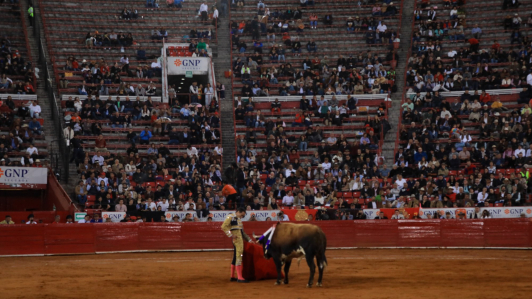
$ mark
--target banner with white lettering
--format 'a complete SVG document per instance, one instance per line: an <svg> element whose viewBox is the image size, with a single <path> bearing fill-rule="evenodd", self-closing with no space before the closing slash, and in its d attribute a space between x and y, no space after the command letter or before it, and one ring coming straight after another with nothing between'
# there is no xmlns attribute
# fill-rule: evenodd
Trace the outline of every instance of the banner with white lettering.
<svg viewBox="0 0 532 299"><path fill-rule="evenodd" d="M210 62L210 58L206 57L167 57L167 65L168 75L184 75L188 72L192 72L193 75L207 75L208 73Z"/></svg>
<svg viewBox="0 0 532 299"><path fill-rule="evenodd" d="M18 188L45 189L47 184L48 168L32 167L20 167L2 166L0 169L0 187L14 188Z"/></svg>
<svg viewBox="0 0 532 299"><path fill-rule="evenodd" d="M119 222L125 218L126 213L124 212L109 212L103 211L102 214L103 221L106 222L107 218L110 218L112 222Z"/></svg>
<svg viewBox="0 0 532 299"><path fill-rule="evenodd" d="M492 207L480 208L480 215L486 209L489 213L491 218L517 218L522 216L520 215L525 215L525 217L532 217L532 207L525 206L523 207ZM433 208L424 208L419 210L419 216L423 218L427 218L427 214L431 214L434 219L434 216L439 214L445 216L446 212L450 213L452 218L457 218L457 211L465 211L467 218L471 218L475 211L475 208L439 208L441 209ZM364 212L368 220L369 219L374 219L379 213L381 209L364 209Z"/></svg>
<svg viewBox="0 0 532 299"><path fill-rule="evenodd" d="M196 217L202 221L207 221L208 217L212 217L212 221L223 222L228 215L236 211L212 211L207 215L200 218L195 211L167 211L165 214L166 218L168 221L172 220L175 215L179 216L179 221L183 221L187 216L187 214L191 214L188 216L193 218ZM254 218L258 221L278 221L277 214L281 211L277 210L259 210L257 211L248 211L246 215L242 220L245 221L249 221L254 214Z"/></svg>

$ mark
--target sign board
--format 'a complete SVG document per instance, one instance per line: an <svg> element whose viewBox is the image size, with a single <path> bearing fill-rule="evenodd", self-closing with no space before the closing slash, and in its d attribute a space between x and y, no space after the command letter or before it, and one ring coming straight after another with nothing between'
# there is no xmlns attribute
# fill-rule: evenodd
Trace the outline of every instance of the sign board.
<svg viewBox="0 0 532 299"><path fill-rule="evenodd" d="M212 211L207 215L203 217L199 218L195 211L167 211L165 214L167 220L171 221L175 214L178 216L180 222L184 220L187 214L191 214L190 218L191 217L197 217L201 221L207 221L207 217L212 217L213 221L223 222L228 215L236 211ZM246 221L250 221L251 215L255 215L255 218L259 221L277 221L277 214L281 211L277 210L259 210L255 211L247 211L246 216L241 220Z"/></svg>
<svg viewBox="0 0 532 299"><path fill-rule="evenodd" d="M186 71L186 73L185 77L188 78L193 78L193 72L191 71Z"/></svg>
<svg viewBox="0 0 532 299"><path fill-rule="evenodd" d="M0 168L0 188L15 188L38 189L46 189L48 173L48 169L43 167L20 167L4 166Z"/></svg>
<svg viewBox="0 0 532 299"><path fill-rule="evenodd" d="M124 212L102 212L102 218L105 223L108 217L109 218L110 218L112 222L119 222L125 218L126 213Z"/></svg>
<svg viewBox="0 0 532 299"><path fill-rule="evenodd" d="M85 212L76 212L74 215L74 222L77 222L81 220L84 220L84 218L87 213Z"/></svg>
<svg viewBox="0 0 532 299"><path fill-rule="evenodd" d="M526 206L521 207L492 207L480 208L480 213L485 210L488 210L491 218L519 218L523 214L527 217L532 217L532 207ZM424 208L419 210L419 216L425 219L427 214L431 214L433 217L439 213L443 213L450 212L452 218L456 218L456 211L465 211L467 219L473 215L475 208L439 208L441 209L433 208ZM381 209L364 209L367 219L374 219L379 213Z"/></svg>
<svg viewBox="0 0 532 299"><path fill-rule="evenodd" d="M208 73L210 62L210 58L206 57L167 57L167 61L168 75L186 75L188 76L187 72L191 72L192 75L207 75Z"/></svg>

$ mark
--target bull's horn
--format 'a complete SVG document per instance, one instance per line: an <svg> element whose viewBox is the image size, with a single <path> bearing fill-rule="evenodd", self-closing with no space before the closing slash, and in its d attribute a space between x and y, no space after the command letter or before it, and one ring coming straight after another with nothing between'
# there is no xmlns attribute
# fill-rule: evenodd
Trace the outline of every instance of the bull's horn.
<svg viewBox="0 0 532 299"><path fill-rule="evenodd" d="M252 235L254 239L258 239L261 237L256 236L253 231Z"/></svg>

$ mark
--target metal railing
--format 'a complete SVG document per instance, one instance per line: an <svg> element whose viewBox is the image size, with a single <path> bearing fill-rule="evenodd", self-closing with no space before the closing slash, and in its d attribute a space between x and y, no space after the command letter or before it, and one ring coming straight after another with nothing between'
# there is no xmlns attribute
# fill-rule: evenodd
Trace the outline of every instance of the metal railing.
<svg viewBox="0 0 532 299"><path fill-rule="evenodd" d="M58 98L55 93L53 87L54 76L49 73L49 66L46 57L43 39L45 38L41 34L41 1L37 1L34 5L34 19L33 21L34 37L38 47L39 65L43 70L38 73L44 80L46 90L50 105L50 109L53 122L54 134L54 141L49 145L49 153L54 173L58 174L58 179L63 181L64 183L68 183L69 171L70 149L66 142L63 132L64 127L62 114L59 106L58 105ZM53 150L53 142L58 144L58 152ZM39 10L35 11L36 7Z"/></svg>

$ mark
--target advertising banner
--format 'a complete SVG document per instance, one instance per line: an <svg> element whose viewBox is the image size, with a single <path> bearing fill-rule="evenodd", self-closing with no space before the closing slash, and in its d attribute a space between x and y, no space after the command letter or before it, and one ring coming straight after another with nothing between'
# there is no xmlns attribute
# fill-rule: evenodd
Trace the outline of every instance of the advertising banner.
<svg viewBox="0 0 532 299"><path fill-rule="evenodd" d="M480 208L480 213L485 210L489 212L491 218L518 218L522 216L520 215L525 215L525 217L532 217L532 207L525 206L523 207L492 207ZM438 209L428 208L419 209L419 216L422 218L426 218L427 214L431 214L433 217L438 214L443 215L447 214L445 212L450 212L452 218L456 218L458 213L461 211L465 212L467 218L471 218L475 210L474 208L442 208ZM367 219L373 219L378 216L379 212L383 211L388 218L392 218L391 217L396 209L365 209L364 212L366 215ZM399 209L402 213L402 210L406 210L411 219L414 211L407 211L411 209Z"/></svg>
<svg viewBox="0 0 532 299"><path fill-rule="evenodd" d="M167 61L168 75L184 75L188 74L199 75L207 75L209 70L210 58L206 57L167 57Z"/></svg>
<svg viewBox="0 0 532 299"><path fill-rule="evenodd" d="M7 189L19 188L34 189L46 189L47 184L48 168L32 167L22 167L2 166L0 169L0 188Z"/></svg>
<svg viewBox="0 0 532 299"><path fill-rule="evenodd" d="M167 211L165 214L167 220L170 221L176 214L179 218L179 222L186 218L187 213L192 215L189 217L196 217L202 221L207 221L208 217L212 217L212 221L223 222L228 215L236 211L212 211L207 215L200 218L195 211ZM253 214L258 221L277 221L277 215L279 212L279 210L261 210L257 211L248 211L246 215L242 220L245 221L249 221Z"/></svg>
<svg viewBox="0 0 532 299"><path fill-rule="evenodd" d="M107 212L103 211L102 214L103 221L106 222L106 218L110 218L112 222L119 222L125 218L126 213L124 212Z"/></svg>

